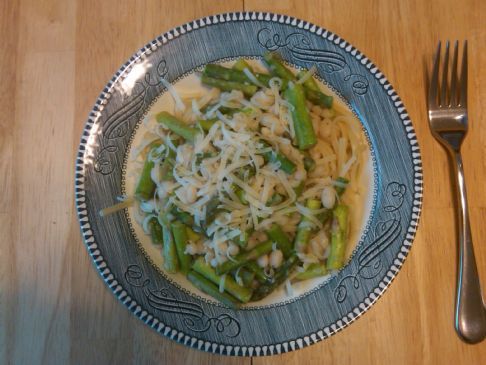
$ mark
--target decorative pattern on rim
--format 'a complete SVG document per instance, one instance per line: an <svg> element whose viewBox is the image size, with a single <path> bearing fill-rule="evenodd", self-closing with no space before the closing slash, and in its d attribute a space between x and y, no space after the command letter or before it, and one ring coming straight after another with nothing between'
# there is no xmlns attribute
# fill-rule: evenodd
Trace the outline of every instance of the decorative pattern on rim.
<svg viewBox="0 0 486 365"><path fill-rule="evenodd" d="M421 156L414 130L408 115L399 97L387 80L374 64L351 45L336 35L311 23L284 15L256 12L242 12L221 14L199 19L175 28L161 35L141 49L124 64L115 74L97 100L87 120L76 159L75 174L75 201L82 234L88 250L99 272L108 286L129 310L151 327L165 336L184 344L198 349L226 355L245 356L272 355L305 347L324 339L341 330L363 314L383 293L391 283L405 260L415 235L418 223L422 198L422 186L423 182ZM185 33L217 23L244 21L261 20L290 25L313 33L332 42L361 62L380 83L394 105L407 132L414 169L414 182L411 221L399 252L382 280L359 305L334 323L316 332L303 337L281 343L261 346L233 346L201 340L166 325L143 309L127 292L108 267L98 247L89 221L86 201L84 162L83 158L87 148L89 134L110 96L117 81L139 60L145 57L162 45Z"/></svg>

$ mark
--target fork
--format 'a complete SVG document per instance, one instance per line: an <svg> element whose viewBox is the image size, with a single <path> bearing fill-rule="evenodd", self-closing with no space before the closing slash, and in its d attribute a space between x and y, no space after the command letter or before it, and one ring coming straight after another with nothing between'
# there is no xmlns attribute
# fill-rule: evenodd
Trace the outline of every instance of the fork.
<svg viewBox="0 0 486 365"><path fill-rule="evenodd" d="M467 199L463 166L460 148L468 130L467 105L467 41L464 42L460 79L458 80L457 70L458 66L458 44L456 40L450 74L450 87L448 81L449 77L449 42L446 42L442 79L439 84L439 73L441 53L441 43L439 43L435 57L433 69L429 87L428 108L429 125L433 135L447 150L454 168L454 174L456 181L456 192L458 203L459 252L456 303L454 321L456 331L462 340L469 343L479 343L486 337L486 310L483 302L473 247L467 205Z"/></svg>

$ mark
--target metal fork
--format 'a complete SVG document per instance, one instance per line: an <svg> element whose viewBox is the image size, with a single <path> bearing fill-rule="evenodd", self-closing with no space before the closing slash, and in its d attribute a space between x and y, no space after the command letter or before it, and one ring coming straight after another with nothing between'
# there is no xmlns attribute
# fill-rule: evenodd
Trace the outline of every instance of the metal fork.
<svg viewBox="0 0 486 365"><path fill-rule="evenodd" d="M430 128L435 138L446 148L454 168L458 205L459 249L456 304L455 313L455 328L461 339L469 343L479 343L486 337L486 310L483 302L472 242L468 212L466 191L462 160L460 148L468 129L467 106L467 41L464 42L461 72L459 81L457 76L458 58L458 44L456 40L450 75L450 87L448 82L449 68L449 42L446 43L444 63L442 73L442 80L439 84L441 49L440 41L436 54L429 87L428 104L428 112Z"/></svg>

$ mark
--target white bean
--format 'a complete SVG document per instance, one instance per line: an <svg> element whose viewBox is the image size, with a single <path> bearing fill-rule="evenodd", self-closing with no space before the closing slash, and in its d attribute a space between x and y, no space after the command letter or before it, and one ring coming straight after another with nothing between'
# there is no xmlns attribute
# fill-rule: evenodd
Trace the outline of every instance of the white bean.
<svg viewBox="0 0 486 365"><path fill-rule="evenodd" d="M263 157L259 155L256 155L255 158L255 162L258 166L259 167L263 166L265 162Z"/></svg>
<svg viewBox="0 0 486 365"><path fill-rule="evenodd" d="M305 169L301 168L299 168L294 174L294 178L299 181L301 181L305 179L307 174L306 173Z"/></svg>
<svg viewBox="0 0 486 365"><path fill-rule="evenodd" d="M197 198L197 189L193 186L188 186L186 190L186 200L187 204L191 204L195 202Z"/></svg>
<svg viewBox="0 0 486 365"><path fill-rule="evenodd" d="M334 207L336 200L336 193L334 188L330 186L326 186L322 191L321 196L321 201L325 209L331 209Z"/></svg>
<svg viewBox="0 0 486 365"><path fill-rule="evenodd" d="M279 149L280 147L280 151L284 154L287 155L291 153L291 148L290 144L280 144Z"/></svg>
<svg viewBox="0 0 486 365"><path fill-rule="evenodd" d="M227 242L222 242L218 244L218 248L219 250L222 254L226 254L227 250L228 250L228 246Z"/></svg>
<svg viewBox="0 0 486 365"><path fill-rule="evenodd" d="M261 231L257 232L256 233L256 237L257 241L261 243L262 242L266 241L268 238L265 232Z"/></svg>
<svg viewBox="0 0 486 365"><path fill-rule="evenodd" d="M231 242L227 250L227 254L234 256L238 254L239 252L239 246L236 245L232 243Z"/></svg>
<svg viewBox="0 0 486 365"><path fill-rule="evenodd" d="M261 131L262 135L266 137L270 137L272 133L271 133L270 129L266 127L262 127Z"/></svg>
<svg viewBox="0 0 486 365"><path fill-rule="evenodd" d="M278 268L282 263L283 259L283 255L282 251L278 250L277 250L270 252L270 259L269 257L270 265L274 268Z"/></svg>
<svg viewBox="0 0 486 365"><path fill-rule="evenodd" d="M267 267L269 263L269 259L268 255L262 255L257 259L257 263L261 268L265 268Z"/></svg>

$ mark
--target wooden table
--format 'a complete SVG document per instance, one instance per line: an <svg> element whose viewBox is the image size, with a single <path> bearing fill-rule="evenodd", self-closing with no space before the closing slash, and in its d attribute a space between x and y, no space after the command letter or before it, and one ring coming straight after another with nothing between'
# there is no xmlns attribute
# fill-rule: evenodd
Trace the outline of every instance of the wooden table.
<svg viewBox="0 0 486 365"><path fill-rule="evenodd" d="M208 364L338 363L361 364L486 364L486 342L475 346L466 345L457 338L453 326L456 256L455 225L446 155L429 133L426 111L424 73L439 39L469 39L470 90L469 105L470 133L463 147L475 247L482 283L486 285L486 124L486 52L485 1L385 1L357 0L353 1L243 0L206 1L52 0L1 0L0 5L0 228L1 243L0 285L0 364L68 363L83 364L127 363ZM174 26L211 13L242 10L258 10L284 13L311 21L335 32L367 54L384 72L402 98L415 125L423 155L425 182L425 197L419 231L411 253L402 270L384 297L353 325L328 340L296 352L267 358L232 358L213 355L186 348L158 335L129 313L106 288L93 267L81 241L73 200L74 157L87 114L106 81L131 54L147 41Z"/></svg>

